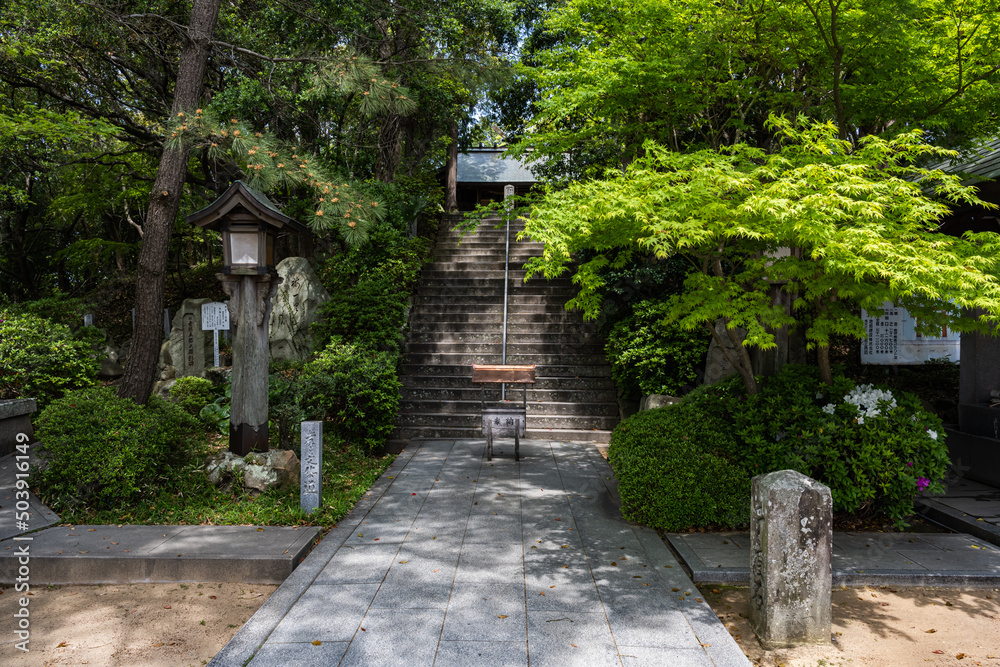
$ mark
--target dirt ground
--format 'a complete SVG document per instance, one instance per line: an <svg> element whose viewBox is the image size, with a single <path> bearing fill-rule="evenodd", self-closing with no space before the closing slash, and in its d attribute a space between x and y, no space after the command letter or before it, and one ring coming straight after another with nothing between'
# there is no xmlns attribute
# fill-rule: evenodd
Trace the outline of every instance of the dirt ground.
<svg viewBox="0 0 1000 667"><path fill-rule="evenodd" d="M993 590L871 587L851 588L833 587L833 640L830 645L764 651L748 624L749 600L748 589L702 585L701 592L754 665L770 667L840 667L868 665L908 667L918 665L1000 665L1000 592Z"/></svg>
<svg viewBox="0 0 1000 667"><path fill-rule="evenodd" d="M44 587L32 588L30 596L30 652L24 653L14 646L19 640L14 633L14 612L20 608L19 598L24 596L9 586L0 587L0 664L33 667L68 665L175 667L206 664L253 614L278 586L271 585L194 583L190 584L150 584Z"/></svg>

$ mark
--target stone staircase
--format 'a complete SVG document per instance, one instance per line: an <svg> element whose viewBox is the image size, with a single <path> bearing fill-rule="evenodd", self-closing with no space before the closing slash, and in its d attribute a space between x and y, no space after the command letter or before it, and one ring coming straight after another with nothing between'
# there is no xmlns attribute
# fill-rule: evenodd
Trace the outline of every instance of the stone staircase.
<svg viewBox="0 0 1000 667"><path fill-rule="evenodd" d="M471 364L501 364L502 347L505 232L497 220L487 221L462 241L460 233L449 230L463 218L445 215L434 253L435 262L425 265L410 317L410 332L402 369L402 396L393 439L395 446L412 438L482 438L480 423L481 400L500 401L500 387L471 384ZM591 325L583 322L581 314L564 310L564 305L576 291L567 277L550 281L537 278L525 283L523 265L530 257L541 255L543 244L514 241L524 222L511 228L507 364L536 364L536 383L527 392L527 438L607 442L618 419L616 391L600 341ZM521 403L522 389L508 384L506 400Z"/></svg>

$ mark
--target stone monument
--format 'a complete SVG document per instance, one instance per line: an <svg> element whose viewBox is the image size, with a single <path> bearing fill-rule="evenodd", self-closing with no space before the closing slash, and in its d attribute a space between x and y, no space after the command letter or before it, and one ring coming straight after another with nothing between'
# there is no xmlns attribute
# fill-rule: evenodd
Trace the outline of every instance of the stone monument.
<svg viewBox="0 0 1000 667"><path fill-rule="evenodd" d="M831 639L832 531L832 496L828 487L796 471L784 470L752 478L751 513L750 624L766 649L809 644L827 644Z"/></svg>
<svg viewBox="0 0 1000 667"><path fill-rule="evenodd" d="M704 384L714 384L737 372L721 350L713 337L709 345L706 361ZM725 343L728 350L735 353L736 348L732 345L724 321L720 320L715 323L715 330ZM745 340L746 332L742 329L737 329L736 334L740 341Z"/></svg>
<svg viewBox="0 0 1000 667"><path fill-rule="evenodd" d="M170 336L165 349L161 348L160 367L160 380L168 380L174 377L195 376L204 377L206 368L210 367L213 352L212 331L202 331L202 304L213 302L211 298L185 299L173 318ZM165 372L168 376L171 370L173 375L165 378Z"/></svg>
<svg viewBox="0 0 1000 667"><path fill-rule="evenodd" d="M272 360L304 361L312 351L311 325L318 319L320 307L331 298L307 260L301 257L288 257L276 265L277 274L282 280L277 290L269 322L269 347Z"/></svg>

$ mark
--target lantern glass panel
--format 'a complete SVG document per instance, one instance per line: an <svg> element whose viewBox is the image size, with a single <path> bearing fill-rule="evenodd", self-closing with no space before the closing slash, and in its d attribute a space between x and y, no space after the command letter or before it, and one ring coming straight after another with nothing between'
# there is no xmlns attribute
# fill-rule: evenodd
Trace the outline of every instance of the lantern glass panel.
<svg viewBox="0 0 1000 667"><path fill-rule="evenodd" d="M229 231L232 264L243 266L257 266L259 262L259 238L257 230L251 230L247 231Z"/></svg>

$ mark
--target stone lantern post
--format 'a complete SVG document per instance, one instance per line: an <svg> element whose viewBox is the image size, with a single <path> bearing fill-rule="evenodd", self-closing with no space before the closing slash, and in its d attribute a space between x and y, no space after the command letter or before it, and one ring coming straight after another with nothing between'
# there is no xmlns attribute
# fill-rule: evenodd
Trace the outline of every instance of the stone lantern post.
<svg viewBox="0 0 1000 667"><path fill-rule="evenodd" d="M245 456L251 452L268 452L268 377L269 355L268 326L272 306L271 300L281 280L275 271L274 242L278 231L307 232L305 226L280 212L269 198L238 180L214 202L207 207L187 217L188 222L198 226L220 231L222 236L224 262L223 271L217 276L230 299L228 305L233 333L233 365L230 422L229 449L234 455Z"/></svg>

